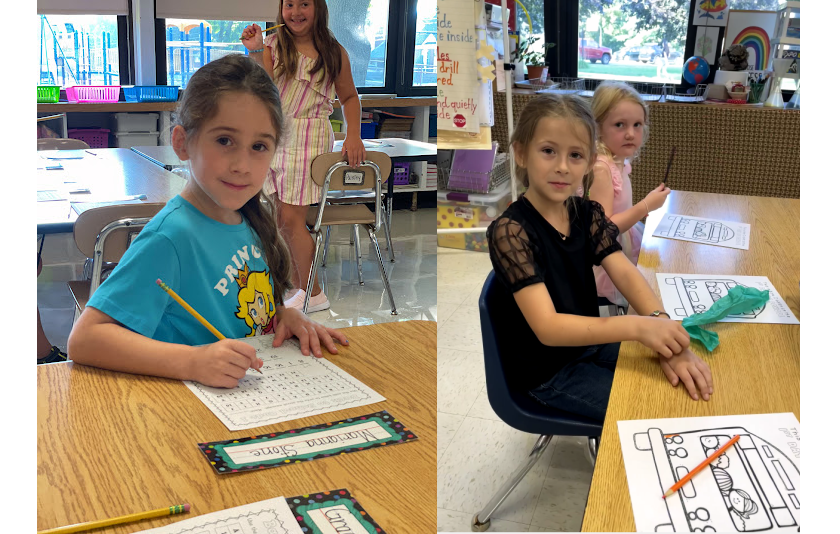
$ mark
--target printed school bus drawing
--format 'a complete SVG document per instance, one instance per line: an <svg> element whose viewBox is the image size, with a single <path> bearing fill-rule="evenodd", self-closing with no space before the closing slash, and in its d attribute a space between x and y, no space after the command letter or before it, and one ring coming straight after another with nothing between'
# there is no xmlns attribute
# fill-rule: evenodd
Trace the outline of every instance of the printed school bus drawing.
<svg viewBox="0 0 840 534"><path fill-rule="evenodd" d="M666 434L657 428L650 428L647 433L634 433L634 443L637 450L651 452L663 493L706 458L737 434L741 438L710 464L711 481L707 472L699 473L673 495L664 500L667 517L655 527L655 532L756 532L781 528L792 531L798 530L800 474L797 466L778 448L741 427L730 427Z"/></svg>
<svg viewBox="0 0 840 534"><path fill-rule="evenodd" d="M707 221L694 219L677 215L665 215L665 220L671 224L663 231L659 232L659 235L665 237L687 238L699 242L718 243L722 241L727 241L735 237L735 232L729 227L717 221Z"/></svg>
<svg viewBox="0 0 840 534"><path fill-rule="evenodd" d="M686 279L681 277L665 278L667 285L673 285L682 304L682 308L675 308L675 314L680 317L685 317L706 311L718 300L728 294L729 290L737 285L746 286L730 279ZM744 319L755 319L765 309L766 304L739 314L731 314L726 317Z"/></svg>

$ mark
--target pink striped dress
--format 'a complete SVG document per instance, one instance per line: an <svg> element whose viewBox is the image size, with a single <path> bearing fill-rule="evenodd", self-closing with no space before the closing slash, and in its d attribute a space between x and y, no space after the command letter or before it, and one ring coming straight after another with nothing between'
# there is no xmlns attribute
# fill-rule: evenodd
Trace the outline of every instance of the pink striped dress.
<svg viewBox="0 0 840 534"><path fill-rule="evenodd" d="M298 53L298 65L294 77L287 73L277 82L283 113L288 127L279 146L265 180L264 189L268 195L276 192L281 202L293 205L309 205L320 201L321 189L310 178L310 166L313 159L320 154L333 151L334 137L329 117L333 111L332 98L335 92L332 80L325 79L319 83L320 73L312 75L308 72L314 66L315 60ZM279 63L277 37L275 33L266 38L265 45L271 47L273 64L276 69Z"/></svg>

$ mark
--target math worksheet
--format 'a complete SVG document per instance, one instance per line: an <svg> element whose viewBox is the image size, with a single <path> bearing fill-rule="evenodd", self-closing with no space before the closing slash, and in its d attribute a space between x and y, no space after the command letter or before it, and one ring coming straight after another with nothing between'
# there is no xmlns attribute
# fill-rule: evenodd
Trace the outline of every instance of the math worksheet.
<svg viewBox="0 0 840 534"><path fill-rule="evenodd" d="M745 250L749 250L750 225L745 223L723 221L692 216L673 214L665 214L654 231L652 236L693 242L697 243Z"/></svg>
<svg viewBox="0 0 840 534"><path fill-rule="evenodd" d="M640 532L760 532L773 531L797 532L800 526L800 423L792 413L618 421L618 430L636 528ZM732 439L737 434L739 439L693 477L675 493L662 499L667 490Z"/></svg>
<svg viewBox="0 0 840 534"><path fill-rule="evenodd" d="M288 340L278 348L271 347L273 336L267 335L240 339L255 347L259 358L263 360L262 375L251 368L235 389L209 387L192 381L184 381L187 386L231 431L248 429L334 411L376 403L386 400L381 395L325 359L302 355L297 340Z"/></svg>

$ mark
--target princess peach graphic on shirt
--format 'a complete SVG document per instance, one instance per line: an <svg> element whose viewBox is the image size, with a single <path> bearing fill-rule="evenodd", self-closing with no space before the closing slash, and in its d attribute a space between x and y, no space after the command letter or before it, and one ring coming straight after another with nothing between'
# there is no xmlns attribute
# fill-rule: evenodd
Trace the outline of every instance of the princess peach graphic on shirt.
<svg viewBox="0 0 840 534"><path fill-rule="evenodd" d="M246 263L243 267L237 271L237 282L239 287L238 298L239 306L237 310L236 317L243 319L252 331L245 337L250 337L274 333L273 318L276 312L270 276L267 271L250 271Z"/></svg>

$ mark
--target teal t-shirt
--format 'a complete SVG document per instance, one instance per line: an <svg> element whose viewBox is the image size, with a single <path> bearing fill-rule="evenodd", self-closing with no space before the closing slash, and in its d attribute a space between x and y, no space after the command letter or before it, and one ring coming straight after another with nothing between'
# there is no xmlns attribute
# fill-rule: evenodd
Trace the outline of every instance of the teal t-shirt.
<svg viewBox="0 0 840 534"><path fill-rule="evenodd" d="M201 345L218 341L215 336L156 284L158 277L196 310L226 337L236 338L273 333L273 319L275 312L273 284L260 247L261 242L244 217L239 225L223 224L206 216L179 195L175 197L143 228L112 273L93 294L87 305L103 312L133 331L157 340L190 345Z"/></svg>

